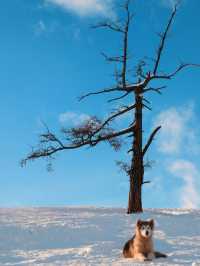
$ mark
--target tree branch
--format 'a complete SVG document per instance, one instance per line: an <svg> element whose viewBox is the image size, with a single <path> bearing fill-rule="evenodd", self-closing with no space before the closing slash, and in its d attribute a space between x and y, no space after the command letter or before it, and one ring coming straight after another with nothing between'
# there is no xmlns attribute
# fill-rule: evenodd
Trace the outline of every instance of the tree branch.
<svg viewBox="0 0 200 266"><path fill-rule="evenodd" d="M166 39L171 26L174 18L176 14L177 10L177 6L176 5L173 11L167 24L167 26L164 32L160 35L161 37L161 41L158 49L157 56L156 61L155 59L155 64L153 72L154 75L156 75L159 65L161 58L163 52Z"/></svg>
<svg viewBox="0 0 200 266"><path fill-rule="evenodd" d="M94 95L102 94L112 92L120 91L124 91L124 89L122 87L118 86L116 87L110 88L95 92L91 92L79 97L79 101L81 101L87 97Z"/></svg>
<svg viewBox="0 0 200 266"><path fill-rule="evenodd" d="M88 137L85 141L83 137L81 141L75 139L72 144L67 144L60 146L52 146L51 143L53 140L46 135L48 134L42 134L41 137L45 137L46 139L46 143L50 144L49 145L48 147L44 148L39 148L35 151L32 151L26 158L21 161L21 165L23 166L25 165L27 161L32 160L43 157L50 157L54 154L60 151L77 149L78 148L88 145L90 146L94 146L103 141L109 141L115 138L120 136L125 135L133 131L133 126L129 127L120 131L108 133L104 135L98 135L93 139L92 140L92 136L88 136Z"/></svg>
<svg viewBox="0 0 200 266"><path fill-rule="evenodd" d="M186 63L182 63L184 64L181 64L177 67L175 71L169 74L157 75L152 75L150 79L150 80L157 79L165 79L169 80L175 76L177 75L175 74L177 74L185 68L188 67L200 67L200 64Z"/></svg>
<svg viewBox="0 0 200 266"><path fill-rule="evenodd" d="M117 62L122 63L123 61L123 56L111 56L111 57L107 55L103 52L101 52L101 54L105 59L106 61L111 62Z"/></svg>
<svg viewBox="0 0 200 266"><path fill-rule="evenodd" d="M152 142L154 137L156 134L161 128L161 126L158 127L153 131L148 140L148 141L143 150L143 158L144 156Z"/></svg>
<svg viewBox="0 0 200 266"><path fill-rule="evenodd" d="M151 108L145 104L143 102L142 106L151 111L152 111L152 108Z"/></svg>
<svg viewBox="0 0 200 266"><path fill-rule="evenodd" d="M127 58L128 52L128 38L130 23L133 17L133 14L131 14L129 8L130 0L128 0L125 5L125 9L127 14L127 17L124 30L124 36L123 53L123 59L122 76L122 80L123 88L126 88L126 82L127 68L127 64L128 56Z"/></svg>
<svg viewBox="0 0 200 266"><path fill-rule="evenodd" d="M130 94L130 92L127 92L121 96L108 100L109 103L114 101L119 100L126 97L126 96Z"/></svg>
<svg viewBox="0 0 200 266"><path fill-rule="evenodd" d="M123 34L123 46L122 51L123 49L123 55L112 57L107 56L105 53L101 53L107 61L112 62L116 62L122 64L121 74L116 77L119 78L120 76L120 80L119 84L123 86L124 89L126 89L127 75L127 62L129 58L128 57L128 38L130 23L133 18L133 14L130 12L129 8L131 0L126 0L124 4L120 6L124 9L125 9L126 14L126 18L123 22L123 23L119 21L107 21L101 22L94 26L92 27L95 28L107 28L112 30L116 32L119 32Z"/></svg>
<svg viewBox="0 0 200 266"><path fill-rule="evenodd" d="M167 87L165 86L164 86L157 88L153 88L151 87L143 90L144 93L149 91L153 91L159 93L157 94L162 94L161 90Z"/></svg>
<svg viewBox="0 0 200 266"><path fill-rule="evenodd" d="M142 185L151 183L151 181L143 181Z"/></svg>
<svg viewBox="0 0 200 266"><path fill-rule="evenodd" d="M118 23L111 21L107 21L103 22L99 22L98 24L92 26L93 29L102 28L107 28L112 30L116 32L124 33L124 31L122 27Z"/></svg>
<svg viewBox="0 0 200 266"><path fill-rule="evenodd" d="M200 64L184 63L186 64L182 64L178 67L177 68L176 70L167 76L169 79L170 79L180 72L182 70L187 67L200 67Z"/></svg>
<svg viewBox="0 0 200 266"><path fill-rule="evenodd" d="M41 136L43 139L42 143L44 143L49 141L53 142L57 142L60 147L64 147L64 145L61 140L60 140L51 132L50 132L49 128L46 123L42 121L43 126L45 127L47 132L45 134L41 134Z"/></svg>
<svg viewBox="0 0 200 266"><path fill-rule="evenodd" d="M115 113L106 119L98 129L94 132L93 136L99 132L109 123L114 119L117 117L122 115L129 111L134 109L136 105L135 104L130 106L129 106Z"/></svg>

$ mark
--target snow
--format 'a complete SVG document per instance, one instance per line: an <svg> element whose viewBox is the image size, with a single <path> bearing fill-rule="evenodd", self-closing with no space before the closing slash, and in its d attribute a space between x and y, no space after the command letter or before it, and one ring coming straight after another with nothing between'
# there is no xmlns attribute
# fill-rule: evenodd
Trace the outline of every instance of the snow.
<svg viewBox="0 0 200 266"><path fill-rule="evenodd" d="M163 265L189 265L196 266L200 265L200 210L160 209L158 210L150 209L139 215L127 215L124 208L111 208L77 207L75 208L65 207L67 208L28 208L6 209L0 209L0 265L50 265L93 266L97 265L106 266L113 265L117 266L122 265L155 265L159 266ZM124 259L121 254L124 243L133 235L134 227L135 223L138 218L145 219L155 218L155 227L154 240L156 250L169 254L167 259L158 259L151 262L140 263L130 259Z"/></svg>

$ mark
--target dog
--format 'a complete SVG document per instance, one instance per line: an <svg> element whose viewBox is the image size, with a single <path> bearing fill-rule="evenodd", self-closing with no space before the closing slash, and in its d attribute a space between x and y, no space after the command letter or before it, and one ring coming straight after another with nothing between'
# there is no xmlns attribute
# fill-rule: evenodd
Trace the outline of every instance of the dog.
<svg viewBox="0 0 200 266"><path fill-rule="evenodd" d="M140 261L149 261L154 259L155 258L165 258L168 256L164 254L156 251L154 251L153 241L154 221L155 220L146 221L138 220L136 224L136 228L135 235L129 240L125 243L123 250L123 256L126 258L133 258Z"/></svg>

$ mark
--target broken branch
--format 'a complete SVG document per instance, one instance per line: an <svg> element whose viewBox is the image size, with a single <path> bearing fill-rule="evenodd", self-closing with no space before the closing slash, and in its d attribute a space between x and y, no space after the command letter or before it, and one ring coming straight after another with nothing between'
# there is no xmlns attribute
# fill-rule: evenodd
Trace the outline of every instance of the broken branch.
<svg viewBox="0 0 200 266"><path fill-rule="evenodd" d="M158 127L154 130L150 136L148 141L143 150L143 158L144 156L152 142L154 138L154 137L161 128L161 126Z"/></svg>

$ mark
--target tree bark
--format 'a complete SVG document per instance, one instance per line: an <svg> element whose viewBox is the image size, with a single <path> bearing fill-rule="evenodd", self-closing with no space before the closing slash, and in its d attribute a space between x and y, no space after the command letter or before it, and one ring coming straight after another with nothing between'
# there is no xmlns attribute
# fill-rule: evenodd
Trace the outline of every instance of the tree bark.
<svg viewBox="0 0 200 266"><path fill-rule="evenodd" d="M127 213L134 213L141 212L143 211L142 204L142 189L144 170L143 163L142 142L142 108L143 110L142 96L139 91L135 91L135 125L133 133L133 149L131 166L130 175L130 187L128 203L128 209Z"/></svg>

